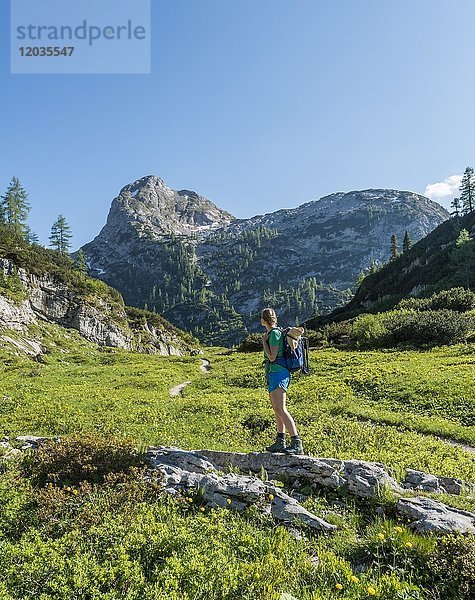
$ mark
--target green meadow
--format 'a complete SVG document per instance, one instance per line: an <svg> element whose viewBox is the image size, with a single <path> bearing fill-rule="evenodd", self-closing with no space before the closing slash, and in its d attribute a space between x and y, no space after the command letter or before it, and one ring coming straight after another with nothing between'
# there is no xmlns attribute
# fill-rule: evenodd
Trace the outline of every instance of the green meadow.
<svg viewBox="0 0 475 600"><path fill-rule="evenodd" d="M318 535L303 528L298 535L252 509L240 514L218 509L204 509L197 495L184 502L167 498L144 482L136 471L110 466L111 476L101 481L59 481L55 486L40 485L33 475L46 467L40 460L27 471L23 458L4 463L0 483L0 599L57 598L285 599L287 593L298 600L380 598L470 598L475 584L475 545L471 538L449 537L442 540L416 534L394 515L394 499L387 497L368 502L323 491L311 495L303 505L339 527L334 535ZM69 330L42 324L42 337L48 349L44 364L5 348L1 351L0 406L3 435L60 435L65 440L80 435L92 446L112 440L128 459L132 448L142 451L149 445L173 445L188 449L208 448L249 452L263 449L274 437L273 413L264 386L261 353L241 353L224 348L205 348L202 356L166 357L99 348ZM469 344L423 350L347 351L327 348L310 352L311 375L293 377L287 400L308 455L362 459L385 463L399 479L407 467L475 482L475 405L475 346ZM438 498L460 508L475 510L475 497L467 495ZM191 381L179 396L171 397L168 390L183 381ZM199 368L202 357L210 360L211 370L205 374ZM454 567L463 556L468 565L465 573Z"/></svg>

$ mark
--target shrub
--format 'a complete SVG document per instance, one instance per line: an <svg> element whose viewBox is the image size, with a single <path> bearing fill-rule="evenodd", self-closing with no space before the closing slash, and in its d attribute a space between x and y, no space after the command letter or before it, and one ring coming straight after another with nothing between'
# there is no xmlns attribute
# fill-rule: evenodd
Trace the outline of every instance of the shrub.
<svg viewBox="0 0 475 600"><path fill-rule="evenodd" d="M263 349L262 342L262 334L256 333L252 333L247 336L240 344L237 349L238 351L243 352L254 352L259 351Z"/></svg>
<svg viewBox="0 0 475 600"><path fill-rule="evenodd" d="M357 317L353 324L353 334L358 345L369 348L382 347L390 347L405 343L418 347L426 345L445 345L466 342L475 328L475 315L471 313L462 313L450 310L427 310L421 311L404 309L374 314L367 314Z"/></svg>
<svg viewBox="0 0 475 600"><path fill-rule="evenodd" d="M405 341L417 346L428 344L443 345L464 342L475 327L475 320L473 315L466 315L453 311L444 309L435 311L430 310L421 312L413 311L406 312L396 311L389 313L385 320L385 325L388 330L388 334L384 338L385 345L395 345Z"/></svg>
<svg viewBox="0 0 475 600"><path fill-rule="evenodd" d="M83 481L87 481L91 483L102 483L109 473L120 473L127 472L133 467L141 466L145 464L138 454L134 451L131 440L120 439L82 435L73 435L56 442L49 440L44 441L38 449L25 454L23 461L23 475L29 477L34 485L44 486L48 483L76 485Z"/></svg>
<svg viewBox="0 0 475 600"><path fill-rule="evenodd" d="M439 598L446 600L467 600L475 598L475 540L473 536L466 537L455 534L450 534L441 539L436 550L429 558L428 565L429 581L437 583L434 587L438 590Z"/></svg>
<svg viewBox="0 0 475 600"><path fill-rule="evenodd" d="M320 345L325 341L323 331L319 330L318 331L309 329L306 333L307 336L309 341L309 346L312 347Z"/></svg>
<svg viewBox="0 0 475 600"><path fill-rule="evenodd" d="M10 275L6 275L0 271L0 292L8 298L16 303L20 303L26 298L26 294L23 287L22 283L17 273Z"/></svg>
<svg viewBox="0 0 475 600"><path fill-rule="evenodd" d="M372 347L382 345L384 339L388 332L384 322L385 318L385 313L378 314L374 315L370 314L361 315L354 320L352 330L354 338L359 345Z"/></svg>
<svg viewBox="0 0 475 600"><path fill-rule="evenodd" d="M346 321L335 322L327 324L323 328L323 335L326 340L330 343L341 343L345 341L348 341L352 338L353 334L352 322L348 320Z"/></svg>
<svg viewBox="0 0 475 600"><path fill-rule="evenodd" d="M429 310L441 310L445 309L460 312L466 312L475 309L475 292L461 287L457 287L435 293L427 298L408 298L401 301L396 305L395 309L406 309L422 311Z"/></svg>
<svg viewBox="0 0 475 600"><path fill-rule="evenodd" d="M264 432L268 429L273 425L273 421L267 417L259 414L251 414L241 421L242 426L250 431L254 435Z"/></svg>

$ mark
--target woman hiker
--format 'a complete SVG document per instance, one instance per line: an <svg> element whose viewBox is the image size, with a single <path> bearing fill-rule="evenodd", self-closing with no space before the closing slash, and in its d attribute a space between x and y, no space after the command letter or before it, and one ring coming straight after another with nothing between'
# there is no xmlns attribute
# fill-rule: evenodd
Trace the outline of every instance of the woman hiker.
<svg viewBox="0 0 475 600"><path fill-rule="evenodd" d="M283 335L277 327L277 317L273 308L265 308L261 313L261 325L267 329L263 338L264 358L264 363L266 367L266 379L269 396L275 415L277 434L276 442L265 449L270 452L284 452L288 454L303 454L302 441L298 435L294 420L286 408L286 392L290 382L290 371L279 364L273 364L275 360L283 355ZM285 447L285 432L286 428L292 438L290 446Z"/></svg>

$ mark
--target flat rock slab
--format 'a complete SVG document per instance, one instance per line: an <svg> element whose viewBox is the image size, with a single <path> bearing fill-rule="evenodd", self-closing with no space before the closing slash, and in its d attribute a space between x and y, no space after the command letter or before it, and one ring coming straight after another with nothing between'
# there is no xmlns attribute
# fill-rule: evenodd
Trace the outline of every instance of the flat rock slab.
<svg viewBox="0 0 475 600"><path fill-rule="evenodd" d="M361 497L375 497L383 488L387 488L393 493L401 495L404 491L382 464L370 462L353 460L346 461L328 458L318 458L305 455L290 456L283 453L256 452L244 453L204 450L196 450L195 453L208 458L214 465L225 469L230 466L238 467L242 471L260 472L263 467L271 477L283 476L291 481L304 479L311 483L333 489L345 487L352 493Z"/></svg>
<svg viewBox="0 0 475 600"><path fill-rule="evenodd" d="M475 514L450 507L442 503L426 497L414 497L410 498L401 498L398 500L397 509L399 513L413 520L411 525L416 531L423 532L432 532L445 534L454 532L469 533L475 534Z"/></svg>

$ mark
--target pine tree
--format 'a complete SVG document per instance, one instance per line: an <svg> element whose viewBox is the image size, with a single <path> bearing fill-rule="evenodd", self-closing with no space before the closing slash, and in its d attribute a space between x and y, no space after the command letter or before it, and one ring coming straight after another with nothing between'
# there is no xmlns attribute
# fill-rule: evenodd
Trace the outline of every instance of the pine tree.
<svg viewBox="0 0 475 600"><path fill-rule="evenodd" d="M33 231L29 225L25 225L24 228L24 237L27 242L31 244L39 244L39 239L36 233Z"/></svg>
<svg viewBox="0 0 475 600"><path fill-rule="evenodd" d="M460 187L460 201L462 205L462 210L463 214L467 214L473 210L475 206L475 180L474 169L471 167L467 167L464 172L461 182Z"/></svg>
<svg viewBox="0 0 475 600"><path fill-rule="evenodd" d="M394 234L391 235L390 248L390 260L392 260L396 259L399 255L398 245L397 236Z"/></svg>
<svg viewBox="0 0 475 600"><path fill-rule="evenodd" d="M74 263L74 268L81 273L88 275L89 273L89 269L87 263L86 255L82 249L80 249L77 254Z"/></svg>
<svg viewBox="0 0 475 600"><path fill-rule="evenodd" d="M412 246L412 241L409 235L407 230L406 229L403 241L403 253L407 252Z"/></svg>
<svg viewBox="0 0 475 600"><path fill-rule="evenodd" d="M459 216L462 208L460 198L454 198L451 203L451 208L455 209L452 211L451 215L454 216Z"/></svg>
<svg viewBox="0 0 475 600"><path fill-rule="evenodd" d="M17 177L13 176L5 194L1 199L0 212L2 216L1 220L11 228L14 232L23 237L26 238L28 232L26 228L26 221L30 208L27 198L27 194Z"/></svg>
<svg viewBox="0 0 475 600"><path fill-rule="evenodd" d="M69 253L70 247L70 243L69 241L72 237L71 230L65 219L64 215L59 215L57 219L53 225L51 229L51 234L49 238L50 242L50 245L60 252L65 254Z"/></svg>

